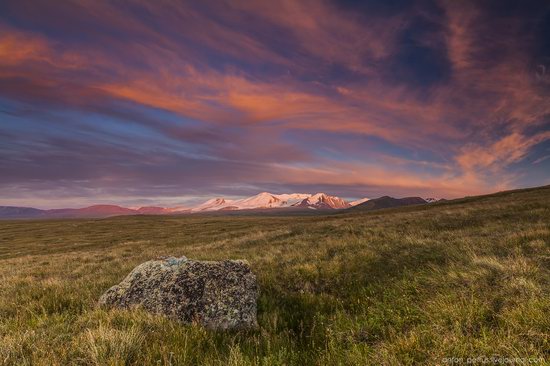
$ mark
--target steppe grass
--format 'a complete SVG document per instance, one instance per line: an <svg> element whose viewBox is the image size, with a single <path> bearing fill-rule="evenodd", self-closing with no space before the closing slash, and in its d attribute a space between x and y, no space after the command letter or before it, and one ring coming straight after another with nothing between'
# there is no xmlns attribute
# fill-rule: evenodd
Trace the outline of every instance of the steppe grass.
<svg viewBox="0 0 550 366"><path fill-rule="evenodd" d="M0 221L0 364L15 365L386 365L449 364L448 358L490 357L520 358L542 366L550 363L550 187L546 187L422 206L372 212L318 216L278 217L232 216L141 216L90 220ZM139 310L127 311L98 309L95 302L106 289L120 281L137 264L162 255L185 256L195 259L247 258L258 278L261 289L258 313L260 328L252 331L212 332L195 325L181 325Z"/></svg>

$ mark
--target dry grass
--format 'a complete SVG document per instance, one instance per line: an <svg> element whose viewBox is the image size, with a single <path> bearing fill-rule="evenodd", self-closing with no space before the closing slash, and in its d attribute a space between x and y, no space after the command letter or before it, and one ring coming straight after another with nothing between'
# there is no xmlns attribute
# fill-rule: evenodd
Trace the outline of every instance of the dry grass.
<svg viewBox="0 0 550 366"><path fill-rule="evenodd" d="M550 187L420 207L330 216L301 217L205 216L159 217L123 217L100 220L0 221L0 364L13 365L188 365L339 365L389 365L442 364L445 357L500 356L550 360ZM194 326L185 326L138 311L105 311L94 306L101 293L120 280L137 264L160 255L183 255L198 259L244 258L249 260L260 281L259 330L244 332L213 332Z"/></svg>
<svg viewBox="0 0 550 366"><path fill-rule="evenodd" d="M106 365L125 365L134 363L138 357L144 341L144 337L140 329L134 326L127 329L120 330L111 328L100 324L97 329L88 329L84 336L84 339L79 340L78 344L81 345L85 357L83 360L88 360L93 365L99 366Z"/></svg>

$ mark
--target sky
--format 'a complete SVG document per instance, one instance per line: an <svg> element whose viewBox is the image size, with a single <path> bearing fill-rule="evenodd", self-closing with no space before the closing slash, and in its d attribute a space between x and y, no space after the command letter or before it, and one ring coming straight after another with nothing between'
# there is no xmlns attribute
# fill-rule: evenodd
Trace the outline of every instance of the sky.
<svg viewBox="0 0 550 366"><path fill-rule="evenodd" d="M40 207L80 207L101 202L125 205L189 205L215 196L238 197L260 193L323 192L347 198L391 196L460 197L516 188L550 184L550 5L549 1L402 1L219 0L188 1L4 0L0 2L0 205Z"/></svg>

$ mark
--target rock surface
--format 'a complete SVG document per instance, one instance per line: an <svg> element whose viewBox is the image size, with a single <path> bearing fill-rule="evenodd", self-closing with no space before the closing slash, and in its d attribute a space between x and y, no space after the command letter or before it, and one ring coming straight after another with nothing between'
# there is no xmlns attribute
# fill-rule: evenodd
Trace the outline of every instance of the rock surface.
<svg viewBox="0 0 550 366"><path fill-rule="evenodd" d="M256 279L247 262L242 260L208 261L200 261L190 260L184 257L179 258L169 257L145 262L133 269L129 275L119 284L112 287L101 296L99 302L101 306L122 308L141 307L146 310L158 314L186 323L196 322L211 329L236 329L257 327L256 302L258 295L258 287Z"/></svg>

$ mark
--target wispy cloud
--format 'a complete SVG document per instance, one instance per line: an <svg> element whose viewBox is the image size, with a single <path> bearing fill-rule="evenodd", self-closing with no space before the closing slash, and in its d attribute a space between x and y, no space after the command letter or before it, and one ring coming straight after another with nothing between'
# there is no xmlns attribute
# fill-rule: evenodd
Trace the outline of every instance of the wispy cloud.
<svg viewBox="0 0 550 366"><path fill-rule="evenodd" d="M443 196L458 196L514 187L519 181L540 184L540 174L530 182L528 161L547 162L536 147L549 141L550 91L540 80L538 65L550 56L539 35L548 19L549 5L544 3L507 8L479 2L420 2L401 7L369 1L357 5L328 1L232 2L171 2L162 5L147 1L121 2L71 1L56 4L37 0L31 9L16 1L6 1L0 10L0 78L2 163L2 190L26 200L22 192L61 184L67 188L57 195L67 197L84 185L91 196L101 192L114 199L123 187L135 189L135 197L184 194L232 193L245 194L246 189L229 193L226 186L232 183L241 187L316 187L329 183L343 195L359 192L409 194L434 191Z"/></svg>

